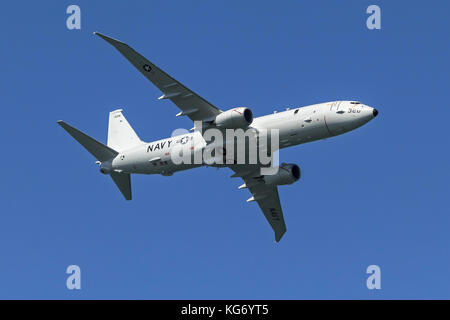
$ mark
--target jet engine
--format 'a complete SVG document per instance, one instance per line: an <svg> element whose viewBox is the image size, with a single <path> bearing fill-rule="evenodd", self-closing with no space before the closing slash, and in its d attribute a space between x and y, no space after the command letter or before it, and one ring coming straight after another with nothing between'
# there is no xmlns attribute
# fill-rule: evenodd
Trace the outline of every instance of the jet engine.
<svg viewBox="0 0 450 320"><path fill-rule="evenodd" d="M271 175L266 175L263 177L265 184L272 185L284 185L291 184L295 182L300 179L301 173L299 166L295 164L288 164L282 163L278 168L277 174Z"/></svg>
<svg viewBox="0 0 450 320"><path fill-rule="evenodd" d="M224 112L218 115L215 120L216 127L235 129L233 128L244 128L251 124L253 120L253 116L252 112L249 108L243 107L238 107L240 108L235 108Z"/></svg>

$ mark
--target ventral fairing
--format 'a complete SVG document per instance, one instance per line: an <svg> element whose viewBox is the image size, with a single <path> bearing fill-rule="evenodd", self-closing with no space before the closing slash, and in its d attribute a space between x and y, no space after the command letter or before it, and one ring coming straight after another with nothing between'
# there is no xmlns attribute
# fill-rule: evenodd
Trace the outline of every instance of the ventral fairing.
<svg viewBox="0 0 450 320"><path fill-rule="evenodd" d="M280 240L286 231L286 227L278 193L278 186L292 184L301 178L301 170L297 164L278 163L278 150L288 147L339 135L357 128L367 123L379 114L376 109L356 101L335 101L312 105L254 118L252 109L245 107L239 107L226 110L221 110L170 76L126 44L99 33L95 33L113 46L163 93L158 99L169 99L181 110L176 116L187 116L195 123L192 132L152 142L143 142L125 118L121 109L110 112L109 117L108 137L106 145L92 138L63 121L57 121L64 129L96 158L102 174L109 175L127 200L131 200L131 174L158 174L169 176L176 172L203 166L226 167L234 172L232 176L244 180L239 189L248 189L252 195L247 202L256 201L274 231L276 242Z"/></svg>

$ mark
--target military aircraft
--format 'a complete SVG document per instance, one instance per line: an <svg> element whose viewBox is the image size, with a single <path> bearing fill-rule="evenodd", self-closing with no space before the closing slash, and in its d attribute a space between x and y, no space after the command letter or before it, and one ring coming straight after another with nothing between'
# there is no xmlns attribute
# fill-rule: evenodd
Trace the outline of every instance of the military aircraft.
<svg viewBox="0 0 450 320"><path fill-rule="evenodd" d="M248 188L252 195L247 201L256 201L275 233L275 241L279 242L286 231L286 227L281 206L277 186L295 183L301 177L300 167L295 164L274 164L273 159L279 149L336 136L355 129L365 124L377 116L378 110L356 101L334 101L297 108L254 118L251 109L243 107L221 110L173 78L126 44L122 42L99 33L94 32L114 47L163 93L158 100L169 99L181 110L176 116L188 116L195 124L191 132L148 143L141 140L125 118L121 109L112 111L109 115L108 136L106 145L92 138L63 121L57 123L62 127L97 159L102 174L109 174L127 201L132 199L130 174L158 174L169 176L178 171L204 166L227 167L234 171L233 177L241 178L245 182L238 189ZM229 139L206 139L210 131L221 132L240 129L250 133L244 143L244 152L249 153L251 136L256 140L256 150L264 150L271 162L264 161L258 152L252 162L247 154L237 162L239 141L228 150ZM187 155L184 159L193 160L197 155L201 156L199 161L180 161L180 158L173 155ZM275 137L266 132L276 132ZM205 150L210 150L207 156Z"/></svg>

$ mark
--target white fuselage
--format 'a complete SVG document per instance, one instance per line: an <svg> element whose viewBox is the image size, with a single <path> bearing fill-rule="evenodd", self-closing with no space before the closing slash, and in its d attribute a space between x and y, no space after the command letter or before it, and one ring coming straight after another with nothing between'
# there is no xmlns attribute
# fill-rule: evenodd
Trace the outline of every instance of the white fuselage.
<svg viewBox="0 0 450 320"><path fill-rule="evenodd" d="M307 106L271 114L254 119L249 127L258 130L264 129L268 130L277 129L279 133L279 149L335 136L355 129L363 125L375 117L378 112L373 108L357 102L345 101L335 101ZM207 143L199 131L147 143L122 152L110 161L102 163L102 167L120 172L130 173L170 175L177 171L198 167L205 164L173 163L171 153L172 149L177 145L189 142L191 151L202 150Z"/></svg>

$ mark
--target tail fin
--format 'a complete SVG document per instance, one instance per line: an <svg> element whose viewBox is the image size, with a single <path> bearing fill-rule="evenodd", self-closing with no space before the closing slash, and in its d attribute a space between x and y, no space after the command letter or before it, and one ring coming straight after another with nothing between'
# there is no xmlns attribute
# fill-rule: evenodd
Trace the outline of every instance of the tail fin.
<svg viewBox="0 0 450 320"><path fill-rule="evenodd" d="M113 149L120 151L134 147L139 145L143 143L137 135L126 119L122 113L122 108L114 111L110 112L109 118L108 137L107 145Z"/></svg>
<svg viewBox="0 0 450 320"><path fill-rule="evenodd" d="M76 140L85 148L98 160L102 162L113 158L117 156L118 152L105 145L98 141L90 137L84 133L73 127L59 119L58 124L64 129Z"/></svg>
<svg viewBox="0 0 450 320"><path fill-rule="evenodd" d="M125 173L121 173L113 172L110 175L114 182L117 186L127 201L132 199L131 188L131 183L130 174Z"/></svg>
<svg viewBox="0 0 450 320"><path fill-rule="evenodd" d="M101 162L110 160L111 159L118 155L118 152L105 145L98 141L90 137L84 133L75 128L60 120L58 124L63 128L76 140L85 148L98 160ZM110 175L112 179L122 193L126 200L131 200L131 183L130 174L116 172L112 171Z"/></svg>

